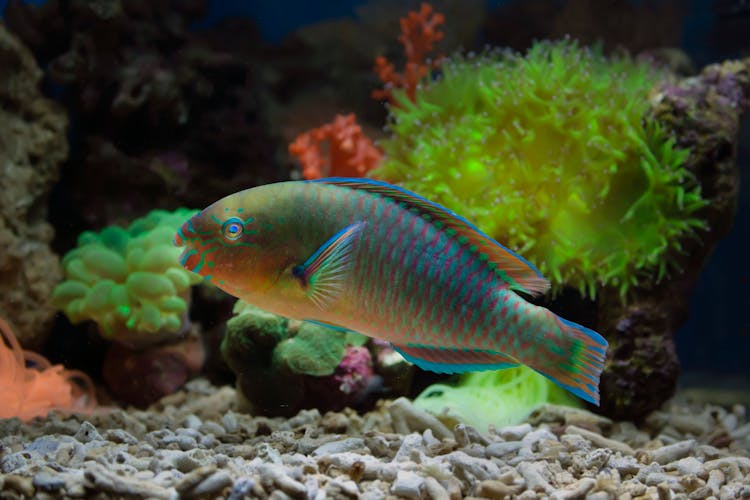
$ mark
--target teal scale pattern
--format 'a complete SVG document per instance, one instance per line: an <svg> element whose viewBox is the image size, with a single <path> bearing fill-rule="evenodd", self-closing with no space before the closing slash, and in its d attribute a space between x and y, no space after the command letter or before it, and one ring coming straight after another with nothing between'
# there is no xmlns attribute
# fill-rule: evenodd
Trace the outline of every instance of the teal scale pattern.
<svg viewBox="0 0 750 500"><path fill-rule="evenodd" d="M388 199L346 190L338 205L346 215L335 218L339 227L363 219L368 221L367 229L360 240L348 290L362 318L367 321L374 336L390 338L395 343L496 350L506 343L505 335L499 335L503 328L489 329L496 311L490 309L492 294L501 286L499 280L486 263L478 258L478 254L417 214L409 211ZM359 198L365 196L361 214L359 210Z"/></svg>

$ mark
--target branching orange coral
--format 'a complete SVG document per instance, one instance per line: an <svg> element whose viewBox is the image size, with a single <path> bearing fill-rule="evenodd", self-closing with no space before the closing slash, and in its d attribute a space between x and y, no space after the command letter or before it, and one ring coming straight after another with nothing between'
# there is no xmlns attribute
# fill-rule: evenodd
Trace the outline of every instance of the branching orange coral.
<svg viewBox="0 0 750 500"><path fill-rule="evenodd" d="M368 137L363 134L361 127L357 123L354 113L346 115L337 115L332 122L299 135L289 146L289 152L298 158L303 168L303 178L310 179L333 176L362 177L370 170L377 166L382 156L381 152Z"/></svg>
<svg viewBox="0 0 750 500"><path fill-rule="evenodd" d="M372 97L376 99L386 99L393 103L392 89L397 88L404 89L409 99L414 103L417 86L422 79L427 76L429 71L438 67L441 61L441 57L436 58L430 62L426 61L427 56L434 48L434 43L442 39L444 34L438 29L439 25L444 23L445 19L442 13L433 12L433 7L427 3L422 3L419 11L408 12L408 16L400 19L401 33L398 38L399 42L403 45L406 57L403 73L397 73L393 64L382 56L376 57L374 70L385 85L383 89L377 89L372 92Z"/></svg>
<svg viewBox="0 0 750 500"><path fill-rule="evenodd" d="M51 365L47 359L35 353L23 350L8 324L0 317L0 418L10 418L17 417L24 421L39 416L45 416L50 410L67 411L91 411L96 404L93 384L86 374L73 370L67 370L61 365Z"/></svg>

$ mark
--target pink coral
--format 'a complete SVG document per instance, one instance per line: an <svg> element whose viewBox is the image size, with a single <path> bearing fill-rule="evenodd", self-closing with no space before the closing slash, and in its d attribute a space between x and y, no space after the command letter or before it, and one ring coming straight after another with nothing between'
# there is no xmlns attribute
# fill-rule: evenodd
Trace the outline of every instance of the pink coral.
<svg viewBox="0 0 750 500"><path fill-rule="evenodd" d="M22 349L17 339L7 323L0 317L0 336L5 340L0 342L0 383L2 387L0 394L0 418L11 418L16 417L26 421L38 416L45 416L50 410L67 411L90 411L96 404L93 384L86 374L73 370L67 370L61 365L53 365L43 356Z"/></svg>
<svg viewBox="0 0 750 500"><path fill-rule="evenodd" d="M289 152L298 158L303 168L303 177L307 179L314 179L333 176L356 177L362 177L370 170L376 167L380 161L382 154L369 138L363 134L361 127L357 123L354 113L346 115L337 115L332 123L326 124L307 132L301 134L289 145ZM327 140L327 155L322 146Z"/></svg>
<svg viewBox="0 0 750 500"><path fill-rule="evenodd" d="M303 384L304 398L299 404L299 408L318 408L321 412L328 411L339 411L348 406L353 406L362 401L367 394L376 384L377 378L373 371L371 354L366 347L347 346L344 356L332 375L320 377L314 376L305 376L301 378L301 384Z"/></svg>
<svg viewBox="0 0 750 500"><path fill-rule="evenodd" d="M360 397L368 387L370 380L374 375L372 367L372 359L369 350L364 347L347 346L345 355L333 374L333 379L338 386L340 392L354 400Z"/></svg>

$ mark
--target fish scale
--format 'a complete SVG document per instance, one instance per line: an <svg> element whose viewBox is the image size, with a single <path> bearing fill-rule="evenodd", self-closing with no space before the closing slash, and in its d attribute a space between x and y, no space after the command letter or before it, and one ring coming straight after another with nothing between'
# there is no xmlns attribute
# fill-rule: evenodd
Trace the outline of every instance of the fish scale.
<svg viewBox="0 0 750 500"><path fill-rule="evenodd" d="M408 359L424 369L447 373L498 368L523 362L582 398L598 404L598 382L607 348L606 340L593 331L560 318L544 308L529 303L516 292L543 293L549 285L536 268L477 229L459 215L404 189L373 180L336 178L312 182L288 182L262 186L231 195L211 205L183 225L175 237L175 243L186 247L181 262L185 267L205 275L211 266L215 284L262 308L289 317L331 323L391 342ZM224 233L225 226L242 224L243 232Z"/></svg>
<svg viewBox="0 0 750 500"><path fill-rule="evenodd" d="M399 208L402 211L382 209L377 230L369 235L370 245L363 245L358 257L369 264L370 271L358 272L359 268L355 266L352 275L353 289L365 290L354 305L371 324L372 332L403 330L396 333L396 339L406 343L413 342L423 342L423 332L437 330L448 333L446 324L434 315L437 303L445 299L445 290L454 289L463 300L463 308L474 311L482 307L471 287L479 275L484 274L485 281L491 271L480 271L477 265L472 265L470 251L463 245L446 237L419 216ZM469 267L474 273L473 281L467 286L451 287L453 280L442 266L436 264L441 261L432 257L443 254L457 254L462 267ZM377 271L392 268L397 261L392 256L405 251L407 257L404 261L407 269L397 270L394 282L401 282L403 273L420 260L417 256L421 255L422 266L419 272L414 273L414 280L407 280L404 287L392 287L388 281L389 273ZM426 241L412 246L403 227L410 225L411 219L416 219L416 232L425 231ZM473 321L464 320L465 328L461 331L454 331L452 337L476 339L478 335ZM447 307L445 317L463 314L463 310ZM390 230L396 251L389 253L387 234ZM413 318L405 332L399 318ZM379 292L381 300L373 301L370 296ZM391 300L385 295L388 291L393 295ZM438 240L437 244L429 245L432 240ZM383 307L372 307L373 302ZM381 200L394 206L394 202ZM459 347L455 342L450 347ZM350 219L357 218L355 213Z"/></svg>

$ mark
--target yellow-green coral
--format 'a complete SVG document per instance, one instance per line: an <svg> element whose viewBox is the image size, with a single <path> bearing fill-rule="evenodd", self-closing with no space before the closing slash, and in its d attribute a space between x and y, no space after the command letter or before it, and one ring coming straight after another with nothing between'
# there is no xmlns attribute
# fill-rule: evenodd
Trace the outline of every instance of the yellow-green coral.
<svg viewBox="0 0 750 500"><path fill-rule="evenodd" d="M112 225L99 232L86 231L79 236L77 247L66 254L62 261L66 279L55 288L52 299L55 306L63 310L74 324L89 319L97 323L102 334L107 338L136 347L154 344L179 333L186 319L190 287L200 281L200 276L185 270L178 261L181 250L172 244L173 236L179 226L197 211L179 208L173 212L155 210L136 220L127 228Z"/></svg>
<svg viewBox="0 0 750 500"><path fill-rule="evenodd" d="M491 424L498 428L520 423L537 407L545 403L563 404L569 406L581 406L580 401L542 375L525 366L521 366L502 370L471 373L463 374L458 385L434 384L423 391L414 401L415 406L440 416L444 420L450 420L452 424L460 422L470 424L485 433Z"/></svg>
<svg viewBox="0 0 750 500"><path fill-rule="evenodd" d="M599 285L617 286L625 297L628 287L652 277L659 279L668 270L667 249L677 244L678 237L702 225L694 213L705 204L691 175L682 167L689 152L678 149L663 127L648 117L648 94L660 77L656 71L625 58L607 59L595 50L579 48L574 42L536 43L525 56L499 52L472 59L460 59L444 64L442 78L424 85L413 103L402 97L392 110L391 137L381 144L387 156L372 176L401 184L462 214L502 243L520 252L552 280L554 289L570 285L593 297Z"/></svg>

